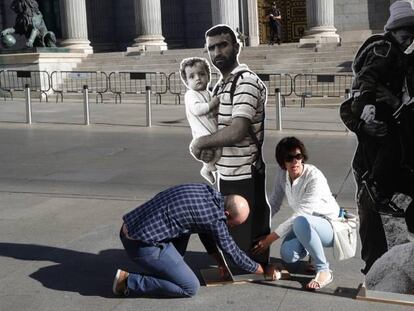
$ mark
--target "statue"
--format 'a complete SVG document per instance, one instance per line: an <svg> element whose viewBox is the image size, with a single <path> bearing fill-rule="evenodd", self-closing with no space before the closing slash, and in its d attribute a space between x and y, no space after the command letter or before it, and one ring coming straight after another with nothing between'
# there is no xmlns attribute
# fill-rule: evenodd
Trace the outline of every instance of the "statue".
<svg viewBox="0 0 414 311"><path fill-rule="evenodd" d="M26 44L27 47L56 47L56 38L54 32L48 31L44 22L43 17L39 9L38 4L35 0L13 0L10 8L17 14L14 28L8 28L1 31L0 36L2 44L6 47L14 46L15 42L13 35L15 33L20 35L24 35L27 39Z"/></svg>

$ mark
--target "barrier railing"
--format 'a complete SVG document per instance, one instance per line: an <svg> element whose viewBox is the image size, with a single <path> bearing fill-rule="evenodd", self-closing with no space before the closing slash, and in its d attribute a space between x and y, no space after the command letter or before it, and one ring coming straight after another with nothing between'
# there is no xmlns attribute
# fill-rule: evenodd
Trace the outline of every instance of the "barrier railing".
<svg viewBox="0 0 414 311"><path fill-rule="evenodd" d="M98 71L53 71L50 77L52 90L56 93L60 95L61 101L63 101L63 93L83 93L83 86L88 84L88 93L96 93L96 102L98 102L98 97L100 97L102 103L103 101L103 93L107 92L108 88L108 78L106 73ZM56 103L58 100L58 95L56 98Z"/></svg>
<svg viewBox="0 0 414 311"><path fill-rule="evenodd" d="M280 96L280 102L282 106L285 106L285 97L290 96L293 92L293 77L289 74L271 74L257 73L258 77L264 82L267 87L268 92L268 96ZM276 90L279 90L279 95L278 93Z"/></svg>
<svg viewBox="0 0 414 311"><path fill-rule="evenodd" d="M18 91L25 91L25 86L28 85L30 86L30 90L39 92L40 100L42 100L42 96L43 94L48 102L48 95L47 93L50 89L50 78L48 72L44 71L38 71L16 70L4 70L0 72L0 89L4 92L8 92L13 100L13 92ZM5 101L6 99L5 95L4 97Z"/></svg>
<svg viewBox="0 0 414 311"><path fill-rule="evenodd" d="M179 72L173 72L169 74L168 79L169 90L171 94L175 95L175 104L181 104L181 100L180 96L184 95L187 90L187 88L182 81ZM215 85L221 76L218 73L214 72L212 73L211 74L211 78L210 85L211 87Z"/></svg>
<svg viewBox="0 0 414 311"><path fill-rule="evenodd" d="M156 104L161 104L161 95L167 93L168 89L168 79L166 74L162 72L111 72L108 79L109 91L115 94L115 103L117 103L118 97L120 104L122 99L120 94L145 94L148 86L152 87L151 88L151 93L156 95Z"/></svg>
<svg viewBox="0 0 414 311"><path fill-rule="evenodd" d="M1 88L1 83L0 85L0 96L4 96L3 97L5 101L7 100L6 97L6 92L8 91L6 91ZM1 75L1 74L3 71L4 70L0 70L0 77Z"/></svg>
<svg viewBox="0 0 414 311"><path fill-rule="evenodd" d="M267 87L268 91L268 95L272 96L276 95L276 89L279 89L280 91L281 96L290 96L293 92L293 79L291 75L289 74L267 74L257 73L258 77L264 82Z"/></svg>
<svg viewBox="0 0 414 311"><path fill-rule="evenodd" d="M305 99L313 97L343 97L346 89L350 87L351 83L352 83L353 75L349 74L348 75L342 74L298 74L293 78L294 92L295 95L301 97L301 107L305 107Z"/></svg>
<svg viewBox="0 0 414 311"><path fill-rule="evenodd" d="M187 89L180 77L180 72L172 72L168 76L162 72L111 72L108 76L105 72L95 71L53 71L50 76L47 71L0 70L0 90L6 100L5 94L9 93L12 99L14 91L24 91L24 87L27 83L32 91L39 91L41 100L44 95L47 102L49 90L53 90L57 95L56 102L60 96L62 102L64 93L83 93L83 85L88 85L88 93L96 93L96 101L100 98L103 103L103 94L108 90L115 95L115 103L122 101L122 94L145 94L147 87L151 86L151 93L156 95L156 104L161 104L161 95L166 94L168 91L175 96L174 100L175 104L181 104L181 96L185 94ZM353 78L352 74L298 74L293 77L289 74L277 74L257 73L268 89L268 96L276 96L276 88L280 91L282 107L285 105L285 97L295 95L301 98L301 106L304 107L306 98L317 97L343 97L346 89L350 87ZM213 71L210 85L214 86L220 78L219 73Z"/></svg>

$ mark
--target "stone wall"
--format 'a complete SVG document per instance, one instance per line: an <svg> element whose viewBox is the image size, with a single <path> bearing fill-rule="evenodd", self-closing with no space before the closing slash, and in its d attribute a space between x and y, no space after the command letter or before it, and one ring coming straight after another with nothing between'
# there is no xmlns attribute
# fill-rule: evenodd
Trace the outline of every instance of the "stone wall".
<svg viewBox="0 0 414 311"><path fill-rule="evenodd" d="M186 45L190 48L203 47L205 43L205 37L204 37L206 30L212 27L212 23L211 0L200 0L196 1L190 0L185 0L184 10L186 18L185 26L186 38Z"/></svg>
<svg viewBox="0 0 414 311"><path fill-rule="evenodd" d="M0 0L0 10L2 11L0 15L2 19L2 22L1 27L4 28L12 27L14 24L16 14L10 9L10 7L12 0Z"/></svg>
<svg viewBox="0 0 414 311"><path fill-rule="evenodd" d="M334 14L335 12L334 24L338 31L338 33L342 38L343 41L359 41L363 40L371 34L378 32L382 32L389 15L389 9L390 0L336 0L335 3Z"/></svg>
<svg viewBox="0 0 414 311"><path fill-rule="evenodd" d="M185 36L185 21L184 8L185 0L161 0L161 6L162 32L169 49L174 48L182 48L186 47Z"/></svg>
<svg viewBox="0 0 414 311"><path fill-rule="evenodd" d="M116 49L115 38L114 34L118 32L115 26L116 26L114 9L115 5L112 0L87 0L86 3L88 27L88 36L92 46L95 52L100 51L110 51Z"/></svg>
<svg viewBox="0 0 414 311"><path fill-rule="evenodd" d="M115 41L117 45L118 50L125 51L128 46L131 46L136 35L135 17L134 2L122 0L123 1L113 0L114 14Z"/></svg>
<svg viewBox="0 0 414 311"><path fill-rule="evenodd" d="M131 45L136 35L134 9L134 1L126 0L87 0L88 31L90 40L96 50L126 50L126 47ZM211 0L161 0L162 7L163 33L170 47L202 47L204 43L204 33L212 24ZM388 7L395 0L335 0L335 18L334 23L343 41L363 40L373 32L381 32L389 14ZM14 26L15 16L9 8L12 0L0 0L0 24L2 28ZM25 43L23 38L18 38L18 47Z"/></svg>

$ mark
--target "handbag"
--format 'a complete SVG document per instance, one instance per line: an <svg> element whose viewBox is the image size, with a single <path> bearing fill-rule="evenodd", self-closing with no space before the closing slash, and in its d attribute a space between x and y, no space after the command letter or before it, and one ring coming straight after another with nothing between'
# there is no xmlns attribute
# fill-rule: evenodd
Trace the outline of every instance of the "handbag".
<svg viewBox="0 0 414 311"><path fill-rule="evenodd" d="M342 260L354 257L356 253L357 245L357 225L358 223L356 218L351 218L340 217L333 219L329 219L333 229L334 237L333 254L335 259Z"/></svg>

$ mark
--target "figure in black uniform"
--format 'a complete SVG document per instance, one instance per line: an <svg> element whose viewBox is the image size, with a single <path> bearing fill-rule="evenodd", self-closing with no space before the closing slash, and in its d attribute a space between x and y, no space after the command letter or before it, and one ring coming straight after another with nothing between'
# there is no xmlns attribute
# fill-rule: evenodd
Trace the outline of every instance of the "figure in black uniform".
<svg viewBox="0 0 414 311"><path fill-rule="evenodd" d="M268 19L270 31L270 34L269 45L273 45L276 42L279 46L281 43L282 34L282 30L281 19L282 19L280 10L277 7L275 2L273 2L272 7L268 15Z"/></svg>
<svg viewBox="0 0 414 311"><path fill-rule="evenodd" d="M362 258L367 266L361 271L366 274L374 262L387 251L387 244L380 214L389 214L399 217L411 215L414 208L414 200L405 212L397 206L390 200L395 192L405 193L414 199L414 145L413 141L414 125L414 56L409 51L414 38L414 10L409 2L401 1L396 1L390 8L391 15L385 26L385 34L372 36L366 40L357 53L353 65L355 77L352 89L353 97L341 105L341 117L346 126L357 135L359 143L352 164L358 191L357 200L360 219L360 233L362 244Z"/></svg>

